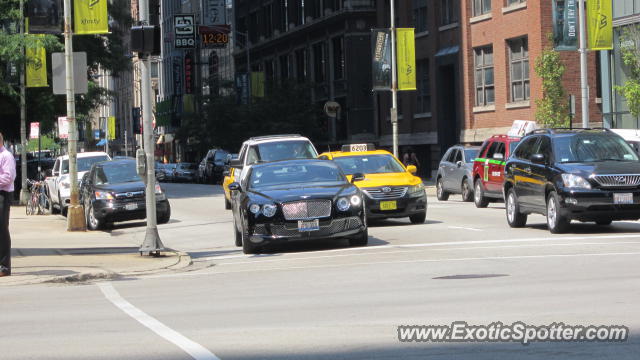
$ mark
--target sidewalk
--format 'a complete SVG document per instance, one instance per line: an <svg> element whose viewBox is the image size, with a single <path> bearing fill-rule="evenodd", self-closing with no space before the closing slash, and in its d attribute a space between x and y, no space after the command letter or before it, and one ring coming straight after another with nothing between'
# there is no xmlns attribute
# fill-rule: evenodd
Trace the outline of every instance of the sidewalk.
<svg viewBox="0 0 640 360"><path fill-rule="evenodd" d="M138 251L140 244L135 241L133 234L129 235L127 230L117 232L117 237L108 232L101 231L83 232L66 232L66 218L59 215L26 216L24 207L14 205L11 209L10 230L12 238L12 276L0 278L0 285L18 285L40 283L56 283L86 281L93 279L107 279L176 270L191 265L191 260L188 254L170 250L163 252L161 257L141 256Z"/></svg>

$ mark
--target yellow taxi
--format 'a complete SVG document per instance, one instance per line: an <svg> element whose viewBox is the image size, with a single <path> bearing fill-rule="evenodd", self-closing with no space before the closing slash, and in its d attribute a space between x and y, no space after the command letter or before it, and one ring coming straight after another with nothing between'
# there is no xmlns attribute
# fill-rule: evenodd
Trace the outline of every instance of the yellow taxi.
<svg viewBox="0 0 640 360"><path fill-rule="evenodd" d="M417 168L410 164L407 168L390 152L383 150L376 150L372 144L354 144L342 146L342 151L321 153L319 159L332 160L336 162L350 180L354 174L361 173L365 175L365 180L354 183L364 192L367 215L367 219L376 219L408 217L412 223L425 223L427 208L427 199L424 185L421 179L415 175Z"/></svg>
<svg viewBox="0 0 640 360"><path fill-rule="evenodd" d="M222 185L223 186L224 194L225 209L230 211L231 207L231 192L229 188L229 184L235 182L235 178L234 173L236 169L231 167L230 166L229 170L225 170L224 173L224 177Z"/></svg>

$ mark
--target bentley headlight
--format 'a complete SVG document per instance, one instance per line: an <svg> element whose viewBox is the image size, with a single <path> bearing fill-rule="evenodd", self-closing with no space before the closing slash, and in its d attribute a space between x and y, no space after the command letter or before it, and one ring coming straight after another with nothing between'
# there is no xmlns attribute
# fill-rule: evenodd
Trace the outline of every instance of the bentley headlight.
<svg viewBox="0 0 640 360"><path fill-rule="evenodd" d="M268 204L264 205L262 210L262 214L267 217L272 217L276 214L277 208L277 206L273 204Z"/></svg>
<svg viewBox="0 0 640 360"><path fill-rule="evenodd" d="M562 174L562 178L564 186L568 188L585 189L591 189L591 186L589 182L584 178L580 176L572 174L568 174L564 173L566 174Z"/></svg>
<svg viewBox="0 0 640 360"><path fill-rule="evenodd" d="M410 196L414 196L421 195L424 193L425 188L422 182L419 184L414 186L410 186L408 192Z"/></svg>
<svg viewBox="0 0 640 360"><path fill-rule="evenodd" d="M351 205L352 205L357 207L358 205L359 207L362 202L362 198L358 195L353 195L350 199Z"/></svg>
<svg viewBox="0 0 640 360"><path fill-rule="evenodd" d="M347 211L350 207L350 201L348 198L342 197L344 198L339 198L336 205L337 205L338 210L343 211Z"/></svg>
<svg viewBox="0 0 640 360"><path fill-rule="evenodd" d="M250 212L254 214L255 215L259 214L261 209L260 205L256 204L251 204L249 207Z"/></svg>

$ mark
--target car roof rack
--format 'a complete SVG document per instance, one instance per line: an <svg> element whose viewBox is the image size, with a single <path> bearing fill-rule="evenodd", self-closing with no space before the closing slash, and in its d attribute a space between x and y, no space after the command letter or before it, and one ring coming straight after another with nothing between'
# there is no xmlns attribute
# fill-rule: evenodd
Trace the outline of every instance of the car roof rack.
<svg viewBox="0 0 640 360"><path fill-rule="evenodd" d="M593 130L612 131L608 128L601 127L577 128L571 128L563 127L561 128L549 128L535 129L527 133L526 135L537 134L554 134L558 131L578 131Z"/></svg>
<svg viewBox="0 0 640 360"><path fill-rule="evenodd" d="M259 140L263 140L279 138L294 137L302 137L302 135L298 134L280 134L278 135L269 135L253 137L252 137L248 139L254 141Z"/></svg>

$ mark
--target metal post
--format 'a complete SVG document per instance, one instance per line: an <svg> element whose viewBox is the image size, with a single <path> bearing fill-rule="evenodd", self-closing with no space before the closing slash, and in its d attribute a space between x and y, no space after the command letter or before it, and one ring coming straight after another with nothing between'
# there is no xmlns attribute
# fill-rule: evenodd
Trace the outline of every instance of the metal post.
<svg viewBox="0 0 640 360"><path fill-rule="evenodd" d="M27 187L27 153L28 147L26 131L26 100L25 79L26 65L20 70L20 115L21 121L20 125L21 143L21 181L20 204L25 206L30 196ZM20 0L20 33L24 34L25 30L24 19L24 0ZM24 55L24 48L21 49Z"/></svg>
<svg viewBox="0 0 640 360"><path fill-rule="evenodd" d="M66 83L67 120L69 121L69 134L68 145L69 167L69 174L71 186L70 201L70 205L67 212L67 231L86 231L86 224L83 208L79 203L79 199L77 165L77 146L78 138L77 125L75 113L75 95L73 65L73 56L71 10L71 0L64 0L64 26Z"/></svg>
<svg viewBox="0 0 640 360"><path fill-rule="evenodd" d="M586 36L586 15L585 0L579 0L579 20L580 34L579 42L580 47L579 52L580 52L581 84L581 99L582 121L582 128L589 128L589 104L588 71Z"/></svg>
<svg viewBox="0 0 640 360"><path fill-rule="evenodd" d="M38 172L37 176L39 182L43 180L41 174L41 150L42 152L41 145L41 130L39 127L38 134L38 164L37 168Z"/></svg>
<svg viewBox="0 0 640 360"><path fill-rule="evenodd" d="M109 153L109 116L106 116L105 119L105 151L108 155Z"/></svg>
<svg viewBox="0 0 640 360"><path fill-rule="evenodd" d="M395 6L395 0L390 0L390 12L391 20L390 18L391 41L391 62L392 82L391 86L392 96L392 106L390 115L392 126L392 130L393 152L394 156L398 157L398 125L397 102L397 84L396 61L396 51Z"/></svg>
<svg viewBox="0 0 640 360"><path fill-rule="evenodd" d="M151 88L150 69L149 54L138 53L141 64L141 84L143 135L143 140L146 162L146 188L145 192L146 198L146 214L147 224L145 238L139 250L141 254L157 256L159 252L165 250L159 235L157 227L155 185L155 163L154 152L155 148L153 132L152 119ZM149 18L149 11L148 0L139 0L140 22L143 24L148 24Z"/></svg>

